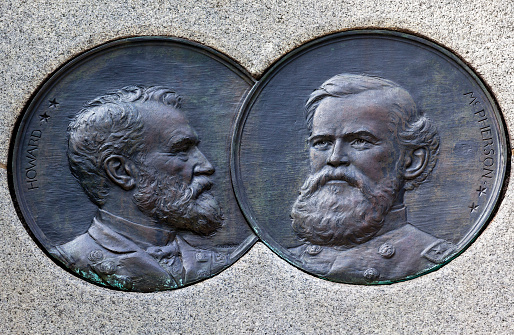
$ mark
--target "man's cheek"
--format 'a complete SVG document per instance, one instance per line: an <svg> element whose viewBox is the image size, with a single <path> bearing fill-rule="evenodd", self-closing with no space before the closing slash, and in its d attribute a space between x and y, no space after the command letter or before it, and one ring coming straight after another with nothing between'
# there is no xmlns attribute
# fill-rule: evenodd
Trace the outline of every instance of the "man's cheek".
<svg viewBox="0 0 514 335"><path fill-rule="evenodd" d="M184 166L185 166L185 162L179 158L175 156L170 156L163 160L159 160L153 163L154 168L164 175L173 176L183 175L186 170Z"/></svg>
<svg viewBox="0 0 514 335"><path fill-rule="evenodd" d="M379 180L384 177L389 169L388 165L388 160L386 156L369 154L365 153L367 154L362 154L355 158L352 165L354 166L356 172L360 175L372 180Z"/></svg>
<svg viewBox="0 0 514 335"><path fill-rule="evenodd" d="M322 152L318 151L320 150L311 149L310 152L310 160L311 172L316 172L323 168L326 164L327 160L328 156L327 158L328 153Z"/></svg>

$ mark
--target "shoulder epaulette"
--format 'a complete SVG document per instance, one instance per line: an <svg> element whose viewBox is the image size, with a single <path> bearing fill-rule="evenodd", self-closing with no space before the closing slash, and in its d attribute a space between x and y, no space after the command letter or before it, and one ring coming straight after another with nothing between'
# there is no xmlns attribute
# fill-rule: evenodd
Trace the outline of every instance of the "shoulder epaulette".
<svg viewBox="0 0 514 335"><path fill-rule="evenodd" d="M428 246L420 255L425 258L434 263L440 264L451 254L455 251L455 246L451 243L441 239L439 239L433 243Z"/></svg>

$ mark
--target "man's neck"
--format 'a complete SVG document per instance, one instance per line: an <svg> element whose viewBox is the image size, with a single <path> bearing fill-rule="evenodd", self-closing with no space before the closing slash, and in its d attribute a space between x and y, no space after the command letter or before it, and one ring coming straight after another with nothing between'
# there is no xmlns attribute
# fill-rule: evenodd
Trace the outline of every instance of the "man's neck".
<svg viewBox="0 0 514 335"><path fill-rule="evenodd" d="M393 206L385 217L383 222L384 222L382 227L375 236L379 236L390 231L395 230L407 224L407 211L406 207L402 204L398 204Z"/></svg>

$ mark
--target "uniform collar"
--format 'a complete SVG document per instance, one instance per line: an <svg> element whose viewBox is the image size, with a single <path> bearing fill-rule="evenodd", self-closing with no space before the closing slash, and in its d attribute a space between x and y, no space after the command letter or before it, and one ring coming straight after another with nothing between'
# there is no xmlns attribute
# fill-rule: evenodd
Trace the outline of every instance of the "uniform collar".
<svg viewBox="0 0 514 335"><path fill-rule="evenodd" d="M102 228L104 231L100 234L94 234L97 235L102 235L105 237L110 236L108 245L114 245L112 242L118 234L133 242L141 248L145 249L151 246L165 246L175 238L175 231L141 225L115 215L103 210L99 209L95 217L96 228L92 226L93 234L96 229ZM112 233L110 233L104 228L108 228Z"/></svg>

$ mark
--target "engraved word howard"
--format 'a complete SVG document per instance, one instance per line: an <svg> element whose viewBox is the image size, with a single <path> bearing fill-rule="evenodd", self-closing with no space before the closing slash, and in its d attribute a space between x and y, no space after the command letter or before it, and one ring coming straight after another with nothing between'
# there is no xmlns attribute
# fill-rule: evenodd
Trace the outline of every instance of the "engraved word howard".
<svg viewBox="0 0 514 335"><path fill-rule="evenodd" d="M37 176L38 174L36 169L37 167L37 155L39 147L38 143L43 133L39 130L35 130L31 132L28 142L28 148L26 151L26 157L28 160L28 165L25 169L25 173L26 181L29 190L33 190L39 188L37 185Z"/></svg>

